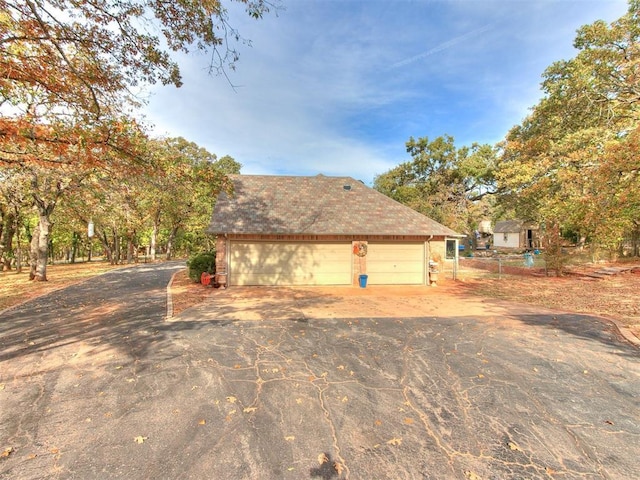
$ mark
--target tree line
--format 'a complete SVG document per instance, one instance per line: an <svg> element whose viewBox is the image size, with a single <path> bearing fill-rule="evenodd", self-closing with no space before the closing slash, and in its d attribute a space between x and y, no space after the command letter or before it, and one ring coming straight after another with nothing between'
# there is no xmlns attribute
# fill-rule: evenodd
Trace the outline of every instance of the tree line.
<svg viewBox="0 0 640 480"><path fill-rule="evenodd" d="M624 241L631 243L631 254L640 256L640 0L630 0L625 15L610 24L600 20L580 28L573 43L578 52L573 59L554 62L542 75L542 97L522 123L513 127L499 144L456 147L453 137L445 135L432 140L426 138L410 138L406 145L410 160L376 177L374 185L376 189L472 238L481 220L516 218L536 222L544 229L547 250L558 252L563 238L615 255L621 252Z"/></svg>
<svg viewBox="0 0 640 480"><path fill-rule="evenodd" d="M146 86L157 82L178 87L183 83L175 54L197 51L208 52L210 72L225 74L239 59L235 45L246 41L232 25L230 3L243 4L246 14L258 20L278 4L267 0L217 0L164 2L155 0L102 0L82 2L66 0L0 0L0 254L5 269L19 262L22 242L29 241L30 279L46 280L46 268L52 244L67 242L74 249L86 237L83 233L91 221L97 240L111 261L118 261L122 251L121 242L126 243L129 257L134 246L147 237L152 255L161 237L170 255L174 251L180 229L186 232L200 222L203 206L218 190L227 187L226 174L239 171L239 165L230 157L220 158L183 139L151 139L135 113L141 104L140 95Z"/></svg>

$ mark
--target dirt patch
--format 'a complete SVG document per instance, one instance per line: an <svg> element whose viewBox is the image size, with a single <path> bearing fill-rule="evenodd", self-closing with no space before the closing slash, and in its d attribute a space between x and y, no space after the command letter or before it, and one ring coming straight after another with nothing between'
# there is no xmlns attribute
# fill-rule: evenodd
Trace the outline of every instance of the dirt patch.
<svg viewBox="0 0 640 480"><path fill-rule="evenodd" d="M483 272L467 270L461 274L458 281L442 280L437 287L413 286L383 287L370 286L364 289L353 287L301 287L292 289L261 287L233 288L221 290L203 286L190 280L184 270L176 274L172 287L174 316L187 309L209 301L224 303L221 314L231 317L240 315L241 310L246 317L257 320L272 317L300 317L302 313L327 318L351 318L355 316L369 316L373 317L431 315L454 315L460 313L459 296L475 297L478 303L485 297L532 305L537 305L567 312L584 313L607 317L626 326L640 339L640 274L630 272L599 280L575 275L560 278L504 275L500 279L483 276ZM351 299L345 303L334 301L336 297ZM473 307L474 301L467 301L464 308ZM255 310L258 301L262 311ZM219 299L212 298L219 295Z"/></svg>
<svg viewBox="0 0 640 480"><path fill-rule="evenodd" d="M437 287L368 287L364 289L353 287L317 287L297 290L296 294L291 294L301 308L305 303L314 302L328 316L353 315L353 310L338 308L336 302L331 302L331 296L353 297L352 309L368 309L379 315L386 314L390 305L379 302L378 297L403 299L394 303L391 309L398 316L414 313L420 304L424 312L433 312L437 303L439 315L459 310L457 302L460 295L494 298L557 309L564 311L598 315L613 319L627 326L640 339L640 274L638 270L608 277L603 279L596 279L582 275L590 273L588 269L563 278L507 275L498 278L484 271L465 268L457 282L443 278ZM29 282L28 273L0 272L0 310L83 280L112 269L121 267L99 262L53 265L48 268L49 282ZM188 279L186 268L175 275L171 288L174 315L210 300L212 296L222 293L233 295L234 288L222 291L196 283ZM275 294L263 289L253 288L250 294L262 297ZM283 293L276 288L278 295ZM403 310L405 304L409 310Z"/></svg>
<svg viewBox="0 0 640 480"><path fill-rule="evenodd" d="M205 286L190 279L187 273L187 268L176 273L173 278L170 289L171 293L173 308L173 315L177 315L186 309L203 302L211 296L214 290L211 286Z"/></svg>
<svg viewBox="0 0 640 480"><path fill-rule="evenodd" d="M536 277L506 276L500 279L492 278L471 278L464 281L465 291L476 295L541 306L565 311L597 315L613 319L628 327L640 339L640 274L628 272L601 279L578 275L571 275L563 277Z"/></svg>

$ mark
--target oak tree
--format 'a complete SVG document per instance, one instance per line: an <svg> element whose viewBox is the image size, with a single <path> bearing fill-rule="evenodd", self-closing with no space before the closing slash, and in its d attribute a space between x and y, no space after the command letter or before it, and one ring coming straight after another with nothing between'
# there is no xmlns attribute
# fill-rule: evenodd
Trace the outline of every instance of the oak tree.
<svg viewBox="0 0 640 480"><path fill-rule="evenodd" d="M637 152L632 151L640 117L640 1L631 0L627 14L609 25L601 20L579 28L574 45L579 53L572 59L555 62L544 72L542 85L544 96L524 121L510 131L503 145L503 154L496 176L503 191L503 203L513 206L518 216L546 224L549 230L561 227L612 251L619 248L625 235L638 229L635 219L640 218L640 211L635 203L627 201L629 189L638 184Z"/></svg>

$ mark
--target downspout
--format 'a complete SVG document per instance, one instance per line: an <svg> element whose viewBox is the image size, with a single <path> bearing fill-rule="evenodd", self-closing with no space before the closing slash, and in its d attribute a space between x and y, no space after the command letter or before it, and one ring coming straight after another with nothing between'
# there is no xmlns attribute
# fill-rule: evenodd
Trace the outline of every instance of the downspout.
<svg viewBox="0 0 640 480"><path fill-rule="evenodd" d="M426 246L427 250L426 255L426 263L425 267L426 273L426 285L429 286L430 284L430 257L431 253L430 244L431 239L432 241L433 235L430 235L428 239L426 241Z"/></svg>
<svg viewBox="0 0 640 480"><path fill-rule="evenodd" d="M225 245L225 266L226 264L225 270L227 281L226 285L228 289L230 282L230 278L231 274L230 269L230 239L229 239L227 234L225 233L224 235L226 247Z"/></svg>

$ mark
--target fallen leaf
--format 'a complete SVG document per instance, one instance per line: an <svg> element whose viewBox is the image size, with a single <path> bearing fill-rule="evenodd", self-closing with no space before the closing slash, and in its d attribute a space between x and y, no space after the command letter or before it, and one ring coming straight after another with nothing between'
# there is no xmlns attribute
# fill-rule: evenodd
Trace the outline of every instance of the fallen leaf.
<svg viewBox="0 0 640 480"><path fill-rule="evenodd" d="M475 472L471 471L465 471L465 475L466 475L468 479L473 480L481 480L481 477L476 474Z"/></svg>
<svg viewBox="0 0 640 480"><path fill-rule="evenodd" d="M283 438L287 441L293 441L295 440L295 436L287 436Z"/></svg>
<svg viewBox="0 0 640 480"><path fill-rule="evenodd" d="M9 457L10 454L14 451L13 447L8 447L0 454L0 458L4 458Z"/></svg>
<svg viewBox="0 0 640 480"><path fill-rule="evenodd" d="M231 403L235 403L237 400L237 398L233 396L227 396L226 398L227 402Z"/></svg>
<svg viewBox="0 0 640 480"><path fill-rule="evenodd" d="M296 398L295 400L297 404L302 404L302 399L300 398Z"/></svg>
<svg viewBox="0 0 640 480"><path fill-rule="evenodd" d="M410 425L414 423L414 422L413 418L408 417L404 419L404 423L408 425Z"/></svg>
<svg viewBox="0 0 640 480"><path fill-rule="evenodd" d="M27 459L29 459L29 460L37 458L37 454L32 453L28 455Z"/></svg>
<svg viewBox="0 0 640 480"><path fill-rule="evenodd" d="M296 469L293 467L288 467L287 469L288 471L292 471Z"/></svg>
<svg viewBox="0 0 640 480"><path fill-rule="evenodd" d="M347 403L349 399L347 398L349 397L345 396L340 400L344 403Z"/></svg>
<svg viewBox="0 0 640 480"><path fill-rule="evenodd" d="M148 438L149 437L143 436L138 436L134 438L134 441L139 444L141 444L145 442Z"/></svg>
<svg viewBox="0 0 640 480"><path fill-rule="evenodd" d="M383 425L381 424L383 423L379 420L375 420L374 424L377 426Z"/></svg>
<svg viewBox="0 0 640 480"><path fill-rule="evenodd" d="M614 425L614 422L610 420L606 420L605 423L610 425Z"/></svg>
<svg viewBox="0 0 640 480"><path fill-rule="evenodd" d="M0 385L0 391L4 390L5 388L5 384L3 383L1 384Z"/></svg>
<svg viewBox="0 0 640 480"><path fill-rule="evenodd" d="M344 470L344 466L340 463L336 462L334 464L334 468L336 472L337 472L339 476L341 475L343 470Z"/></svg>
<svg viewBox="0 0 640 480"><path fill-rule="evenodd" d="M400 438L393 438L385 443L395 446L399 446L402 442L402 439Z"/></svg>
<svg viewBox="0 0 640 480"><path fill-rule="evenodd" d="M345 366L343 365L339 365L337 368L337 369L342 370L346 369L345 368Z"/></svg>
<svg viewBox="0 0 640 480"><path fill-rule="evenodd" d="M258 409L255 407L247 407L243 409L244 414L245 413L252 413L256 411Z"/></svg>
<svg viewBox="0 0 640 480"><path fill-rule="evenodd" d="M59 449L55 447L50 449L50 453L54 454L58 454L59 453Z"/></svg>
<svg viewBox="0 0 640 480"><path fill-rule="evenodd" d="M478 377L479 378L484 378L484 375L483 374L479 374Z"/></svg>
<svg viewBox="0 0 640 480"><path fill-rule="evenodd" d="M325 453L321 453L323 454L318 455L318 461L321 465L329 461L329 460L326 454Z"/></svg>
<svg viewBox="0 0 640 480"><path fill-rule="evenodd" d="M520 447L516 444L513 442L508 442L508 445L511 450L518 451L522 451Z"/></svg>
<svg viewBox="0 0 640 480"><path fill-rule="evenodd" d="M198 425L204 425L206 424L206 420L205 419L201 419L198 423L200 424Z"/></svg>

